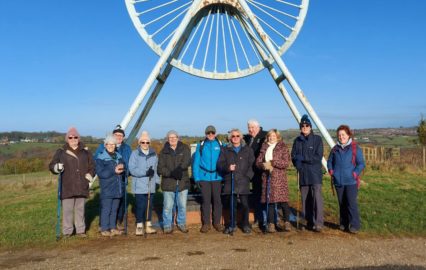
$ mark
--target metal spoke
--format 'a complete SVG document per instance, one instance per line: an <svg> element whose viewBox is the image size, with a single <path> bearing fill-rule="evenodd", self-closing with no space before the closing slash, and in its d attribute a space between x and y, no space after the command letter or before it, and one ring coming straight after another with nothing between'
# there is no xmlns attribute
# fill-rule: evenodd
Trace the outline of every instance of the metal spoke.
<svg viewBox="0 0 426 270"><path fill-rule="evenodd" d="M224 21L223 16L224 18L225 14L222 14L221 17L222 34L223 40L224 53L225 65L225 71L228 72L229 70L228 65L228 61L226 45L225 31L224 26Z"/></svg>
<svg viewBox="0 0 426 270"><path fill-rule="evenodd" d="M204 19L204 17L203 17L198 24L194 33L191 37L187 44L185 49L182 54L179 60L180 61L182 60L186 53L192 43L192 42L198 31Z"/></svg>
<svg viewBox="0 0 426 270"><path fill-rule="evenodd" d="M278 0L275 1L278 2L285 4L289 6L295 7L300 9L302 7L299 5L295 5L297 4L290 3L286 1Z"/></svg>
<svg viewBox="0 0 426 270"><path fill-rule="evenodd" d="M232 46L236 63L238 71L240 68L237 54L233 37L232 32L230 25L228 13L226 9L225 8L226 19L227 21L228 29L230 36Z"/></svg>
<svg viewBox="0 0 426 270"><path fill-rule="evenodd" d="M210 45L211 35L215 18L215 16L214 15L210 16L212 17L210 25L210 28L208 36L206 48L204 58L202 69L203 71L205 70L206 60L207 62L207 57Z"/></svg>
<svg viewBox="0 0 426 270"><path fill-rule="evenodd" d="M243 20L239 14L237 18L241 25L246 38L251 47L259 62L260 64L262 61L256 49L254 44L253 43L252 39L250 39L249 34L248 35L247 30Z"/></svg>
<svg viewBox="0 0 426 270"><path fill-rule="evenodd" d="M199 48L202 40L203 39L206 27L209 21L210 16L211 12L211 10L210 10L207 16L207 18L202 31L201 36L198 42L196 50L193 56L193 58L190 66L193 67L196 57L198 53Z"/></svg>
<svg viewBox="0 0 426 270"><path fill-rule="evenodd" d="M166 3L159 5L155 7L151 8L139 13L139 15L142 15L158 9L162 7L166 6L178 1L179 0L174 0L170 1Z"/></svg>
<svg viewBox="0 0 426 270"><path fill-rule="evenodd" d="M242 43L239 35L233 20L231 18L231 21L233 28L235 32L241 48L243 52L244 56L249 67L251 67L251 65L244 47Z"/></svg>
<svg viewBox="0 0 426 270"><path fill-rule="evenodd" d="M279 10L264 4L258 2L254 0L246 0L249 2L254 3L260 6L262 6L266 8L274 11L281 14L289 17L296 20L298 19L297 17L292 15L285 12L283 12Z"/></svg>
<svg viewBox="0 0 426 270"><path fill-rule="evenodd" d="M265 14L266 14L270 17L272 18L279 23L283 25L287 28L292 31L294 30L293 27L290 26L281 20L279 19L275 16L266 11L257 5L252 2L253 1L248 0L248 3L252 4L253 6L261 11ZM256 16L257 18L260 16Z"/></svg>
<svg viewBox="0 0 426 270"><path fill-rule="evenodd" d="M185 13L189 8L189 7L185 9L173 18L168 22L161 27L150 36L153 37L163 30L169 25L174 22L174 21Z"/></svg>
<svg viewBox="0 0 426 270"><path fill-rule="evenodd" d="M191 2L187 2L189 3L184 4L173 10L162 15L162 16L155 18L157 19L152 20L142 26L146 27L153 23L158 21L167 16L175 12L176 12L181 9L191 4Z"/></svg>
<svg viewBox="0 0 426 270"><path fill-rule="evenodd" d="M217 68L218 52L219 33L219 24L220 18L219 7L217 10L216 17L217 15L216 26L216 34L215 47L215 51L214 68L214 72L217 72Z"/></svg>

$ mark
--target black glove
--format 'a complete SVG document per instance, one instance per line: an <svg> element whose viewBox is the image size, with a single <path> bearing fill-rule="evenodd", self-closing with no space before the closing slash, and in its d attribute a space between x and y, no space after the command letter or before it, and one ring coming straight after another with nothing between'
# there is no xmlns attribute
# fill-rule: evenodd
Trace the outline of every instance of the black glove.
<svg viewBox="0 0 426 270"><path fill-rule="evenodd" d="M151 177L153 177L155 172L154 171L152 167L152 165L146 172L146 176Z"/></svg>
<svg viewBox="0 0 426 270"><path fill-rule="evenodd" d="M174 179L179 180L181 180L183 175L183 171L181 167L180 166L176 168L171 172L171 175Z"/></svg>

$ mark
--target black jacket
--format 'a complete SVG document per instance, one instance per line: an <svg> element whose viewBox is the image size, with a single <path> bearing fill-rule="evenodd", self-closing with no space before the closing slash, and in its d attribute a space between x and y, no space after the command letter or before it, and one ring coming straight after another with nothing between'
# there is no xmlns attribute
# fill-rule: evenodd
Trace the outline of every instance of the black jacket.
<svg viewBox="0 0 426 270"><path fill-rule="evenodd" d="M179 192L190 188L190 183L188 169L191 163L191 157L190 148L185 144L179 141L175 150L171 148L169 143L167 141L165 144L159 155L159 159L157 169L158 174L162 177L161 183L161 187L162 191L171 192L176 192L176 185L180 186L179 187ZM179 166L183 169L183 174L182 179L178 181L171 176L171 172Z"/></svg>
<svg viewBox="0 0 426 270"><path fill-rule="evenodd" d="M302 158L299 164L301 165L298 169L299 173L300 186L318 184L322 184L322 163L321 163L323 156L323 144L322 140L320 136L316 135L311 132L307 137L301 134L294 141L292 148L291 155L292 161L294 166L297 166L297 159Z"/></svg>
<svg viewBox="0 0 426 270"><path fill-rule="evenodd" d="M243 145L238 153L238 155L234 150L232 144L227 145L227 147L223 148L218 160L217 164L217 168L219 172L224 178L224 185L223 194L231 194L231 181L232 175L228 168L232 164L236 164L236 169L233 174L234 174L234 194L250 194L250 180L253 176L253 171L252 167L255 160L253 150L249 146Z"/></svg>

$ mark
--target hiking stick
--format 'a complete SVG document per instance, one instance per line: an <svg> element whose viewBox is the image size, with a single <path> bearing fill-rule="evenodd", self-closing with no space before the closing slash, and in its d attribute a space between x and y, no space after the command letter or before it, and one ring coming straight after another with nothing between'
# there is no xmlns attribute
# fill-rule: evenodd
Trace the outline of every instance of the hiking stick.
<svg viewBox="0 0 426 270"><path fill-rule="evenodd" d="M127 189L128 179L126 171L125 173L126 173L125 177L124 194L124 209L125 207L124 214L124 234L127 235L128 215L127 210Z"/></svg>
<svg viewBox="0 0 426 270"><path fill-rule="evenodd" d="M330 186L333 197L335 196L335 192L333 184L333 177L334 176L330 175Z"/></svg>
<svg viewBox="0 0 426 270"><path fill-rule="evenodd" d="M267 178L266 195L266 227L268 224L269 206L269 202L270 198L269 199L270 193L270 173L269 173ZM266 230L265 231L266 233Z"/></svg>
<svg viewBox="0 0 426 270"><path fill-rule="evenodd" d="M62 179L62 173L59 173L58 178L58 182L57 201L57 213L56 232L56 240L57 242L60 238L60 227L61 209L61 203Z"/></svg>
<svg viewBox="0 0 426 270"><path fill-rule="evenodd" d="M297 212L296 221L296 229L299 230L299 215L300 199L300 188L299 183L300 185L300 181L299 177L300 178L299 172L297 169L297 192L298 190L297 195L297 205L296 214Z"/></svg>
<svg viewBox="0 0 426 270"><path fill-rule="evenodd" d="M234 174L232 171L231 176L231 226L230 235L233 236L234 224L234 196L233 198L234 190Z"/></svg>
<svg viewBox="0 0 426 270"><path fill-rule="evenodd" d="M149 214L150 201L151 191L151 181L152 177L149 177L148 184L148 189L147 206L146 214L145 227L145 231L144 236L146 239L147 235L147 226Z"/></svg>

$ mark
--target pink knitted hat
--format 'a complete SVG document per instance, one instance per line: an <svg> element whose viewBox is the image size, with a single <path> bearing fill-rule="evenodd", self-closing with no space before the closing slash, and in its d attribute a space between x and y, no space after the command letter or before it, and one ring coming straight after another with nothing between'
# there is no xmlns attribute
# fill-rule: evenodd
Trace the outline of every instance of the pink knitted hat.
<svg viewBox="0 0 426 270"><path fill-rule="evenodd" d="M65 141L68 142L68 137L70 136L74 136L79 137L79 141L80 139L80 135L76 128L74 127L70 127L65 136Z"/></svg>

